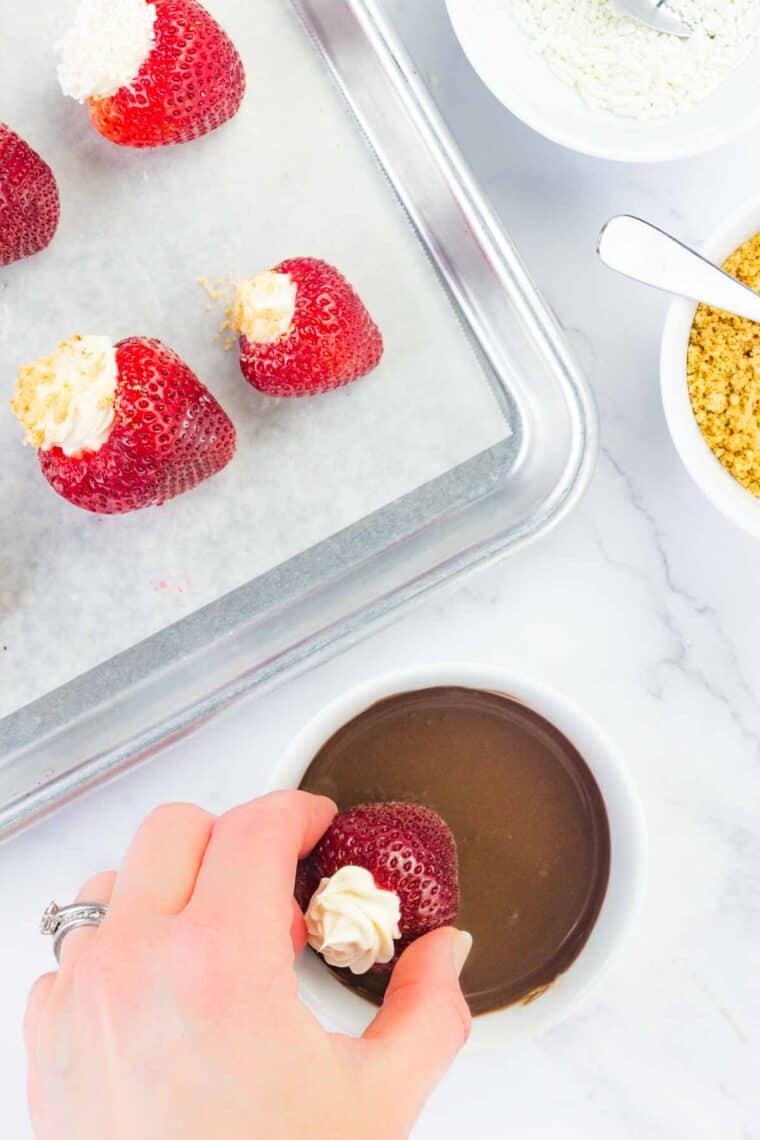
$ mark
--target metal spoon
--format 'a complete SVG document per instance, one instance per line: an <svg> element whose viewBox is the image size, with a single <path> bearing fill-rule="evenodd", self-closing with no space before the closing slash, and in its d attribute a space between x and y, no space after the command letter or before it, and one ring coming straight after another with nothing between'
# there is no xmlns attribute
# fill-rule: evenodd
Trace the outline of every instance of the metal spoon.
<svg viewBox="0 0 760 1140"><path fill-rule="evenodd" d="M657 31L685 38L690 37L694 31L694 25L680 14L676 3L672 3L668 0L613 0L614 6L623 14L640 23Z"/></svg>
<svg viewBox="0 0 760 1140"><path fill-rule="evenodd" d="M760 295L725 272L701 255L662 230L637 217L623 215L612 218L601 231L597 246L600 258L606 265L629 277L662 290L688 298L760 323Z"/></svg>

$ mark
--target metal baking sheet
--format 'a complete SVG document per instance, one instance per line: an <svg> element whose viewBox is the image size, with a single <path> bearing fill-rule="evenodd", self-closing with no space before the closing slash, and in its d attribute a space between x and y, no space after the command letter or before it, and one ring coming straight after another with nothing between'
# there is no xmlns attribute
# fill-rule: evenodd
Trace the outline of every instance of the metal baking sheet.
<svg viewBox="0 0 760 1140"><path fill-rule="evenodd" d="M2 625L4 680L0 694L0 715L8 714L249 581L506 437L507 423L428 260L290 4L277 0L212 0L213 12L232 36L248 65L248 92L239 116L215 134L188 146L139 153L113 147L90 128L86 110L57 91L50 52L4 50L3 82L11 99L6 113L46 156L60 180L63 209L59 236L45 254L13 266L3 276L0 354L7 386L20 365L74 332L156 336L173 346L210 387L236 423L240 445L233 463L215 479L162 507L118 517L97 517L64 504L41 479L33 450L20 447L20 427L6 411L0 418L0 548L3 552ZM212 305L198 278L237 280L301 253L335 263L353 281L385 335L385 356L373 376L317 400L271 400L244 384L227 337L215 338L225 307ZM66 0L51 16L44 5L23 5L14 17L22 44L52 46L70 20L77 0ZM26 94L36 84L45 96L33 103Z"/></svg>
<svg viewBox="0 0 760 1140"><path fill-rule="evenodd" d="M197 145L147 155L116 152L91 132L82 109L59 99L48 60L23 63L26 77L36 69L44 99L29 99L30 84L6 80L14 96L17 125L44 152L58 173L64 197L63 230L49 253L8 270L0 296L3 336L0 349L6 372L72 330L159 335L183 354L227 407L241 432L240 454L224 474L159 510L114 519L86 516L56 499L18 443L11 418L4 418L3 516L2 659L5 719L0 726L0 831L7 833L148 754L240 692L263 686L364 632L434 586L541 533L577 499L594 460L594 416L586 388L509 241L495 223L415 76L382 5L359 0L258 0L254 17L231 0L220 0L211 7L241 46L252 81L243 115ZM196 278L245 275L300 250L337 262L362 292L386 334L387 354L378 373L329 397L299 402L269 401L243 386L231 355L213 341L215 313L206 313ZM39 17L21 11L16 49ZM374 146L387 180L357 127L357 118ZM325 57L313 51L296 10Z"/></svg>

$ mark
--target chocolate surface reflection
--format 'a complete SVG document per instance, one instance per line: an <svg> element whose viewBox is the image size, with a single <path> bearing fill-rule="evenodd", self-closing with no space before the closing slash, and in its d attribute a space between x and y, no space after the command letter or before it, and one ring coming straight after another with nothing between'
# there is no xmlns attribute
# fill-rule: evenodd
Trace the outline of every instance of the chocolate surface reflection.
<svg viewBox="0 0 760 1140"><path fill-rule="evenodd" d="M480 1013L532 998L572 964L589 937L603 902L609 874L610 840L606 810L595 779L577 749L542 716L504 695L459 687L440 687L395 695L372 706L338 731L313 759L300 787L333 797L341 810L369 801L408 800L429 805L445 819L455 835L459 854L461 902L457 925L473 933L475 944L461 980L472 1011ZM388 978L372 973L359 977L336 971L346 983L375 1002L381 999Z"/></svg>

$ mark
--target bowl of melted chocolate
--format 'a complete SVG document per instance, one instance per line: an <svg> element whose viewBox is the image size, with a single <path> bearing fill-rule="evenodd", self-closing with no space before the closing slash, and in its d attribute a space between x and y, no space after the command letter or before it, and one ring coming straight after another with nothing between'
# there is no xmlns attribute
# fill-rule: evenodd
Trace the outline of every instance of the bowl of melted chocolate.
<svg viewBox="0 0 760 1140"><path fill-rule="evenodd" d="M301 733L278 771L274 786L295 786L333 798L341 811L369 801L411 801L432 808L448 823L458 847L460 902L456 925L473 933L473 949L462 975L462 989L474 1015L473 1043L495 1044L533 1034L560 1019L603 970L631 920L641 886L644 842L641 815L635 792L616 754L589 720L559 697L494 668L454 665L403 671L374 680L335 702ZM361 976L330 968L309 949L298 966L303 995L338 1028L360 1033L383 997L388 975L373 971Z"/></svg>

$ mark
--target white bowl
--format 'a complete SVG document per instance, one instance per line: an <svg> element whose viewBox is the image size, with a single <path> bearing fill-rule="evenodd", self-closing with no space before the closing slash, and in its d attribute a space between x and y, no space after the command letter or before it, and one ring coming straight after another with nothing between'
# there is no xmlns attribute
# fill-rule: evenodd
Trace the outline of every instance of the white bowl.
<svg viewBox="0 0 760 1140"><path fill-rule="evenodd" d="M707 97L686 112L664 119L634 120L589 107L572 87L561 81L533 49L532 42L510 13L506 0L447 0L449 14L458 38L471 63L495 96L518 118L548 138L574 150L594 156L632 162L663 161L703 153L726 142L760 124L760 46L756 47L750 58Z"/></svg>
<svg viewBox="0 0 760 1140"><path fill-rule="evenodd" d="M645 829L637 793L617 752L588 717L562 697L503 668L456 663L420 666L386 674L353 689L330 704L300 732L274 772L271 788L296 788L314 756L340 727L379 700L397 693L442 685L453 685L507 693L542 714L572 741L593 771L607 807L611 836L611 863L609 884L598 919L587 942L577 959L544 993L527 1005L518 1005L475 1017L469 1048L502 1046L530 1038L561 1020L598 979L622 941L636 913L645 877ZM376 1012L375 1007L337 981L313 953L305 953L297 965L302 996L328 1023L345 1033L361 1034Z"/></svg>
<svg viewBox="0 0 760 1140"><path fill-rule="evenodd" d="M661 389L667 423L676 448L687 470L706 496L723 515L756 537L760 537L760 500L733 478L711 451L697 424L689 396L686 366L690 333L697 306L694 302L679 297L668 309L663 332L660 361ZM737 210L702 246L703 255L719 264L747 240L760 231L760 196L756 196Z"/></svg>

